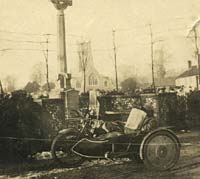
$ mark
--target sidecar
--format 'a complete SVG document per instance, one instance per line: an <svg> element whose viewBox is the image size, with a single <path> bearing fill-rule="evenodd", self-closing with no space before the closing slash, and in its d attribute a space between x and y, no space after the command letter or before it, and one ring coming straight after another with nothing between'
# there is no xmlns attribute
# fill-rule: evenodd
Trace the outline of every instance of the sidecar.
<svg viewBox="0 0 200 179"><path fill-rule="evenodd" d="M139 161L143 162L146 168L156 170L167 170L173 167L177 162L179 158L180 152L180 143L176 135L173 131L168 128L159 128L152 130L148 132L141 129L146 124L145 120L138 120L138 115L134 122L137 123L136 127L134 131L130 133L113 131L115 132L110 132L95 138L89 138L85 136L79 131L71 128L60 131L58 135L54 140L52 146L52 154L55 159L61 163L68 167L72 167L80 165L84 160L89 159L105 159L124 158L128 158L133 159L133 161L139 160ZM61 158L64 158L64 162L61 161Z"/></svg>
<svg viewBox="0 0 200 179"><path fill-rule="evenodd" d="M111 159L116 158L129 158L134 160L139 160L144 163L145 167L149 169L158 170L167 170L173 167L177 162L179 158L180 152L180 143L174 132L169 129L165 128L159 128L154 130L147 134L143 133L127 134L123 134L119 132L112 132L92 140L84 138L77 142L72 148L72 152L84 158L107 158Z"/></svg>

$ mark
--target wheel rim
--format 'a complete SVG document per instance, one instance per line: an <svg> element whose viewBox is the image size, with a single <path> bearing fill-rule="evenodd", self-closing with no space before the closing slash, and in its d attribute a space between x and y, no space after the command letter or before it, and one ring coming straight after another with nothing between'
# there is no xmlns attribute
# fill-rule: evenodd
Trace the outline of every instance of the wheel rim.
<svg viewBox="0 0 200 179"><path fill-rule="evenodd" d="M71 147L77 142L78 142L78 137L75 135L66 136L63 136L58 139L55 144L53 154L55 158L59 163L64 164L71 166L78 164L82 161L82 157L81 157L77 155L71 151Z"/></svg>
<svg viewBox="0 0 200 179"><path fill-rule="evenodd" d="M171 135L160 134L160 135L150 137L150 138L146 143L144 149L145 147L145 152L144 150L145 156L145 160L148 165L152 168L160 170L166 170L174 166L176 163L179 157L179 145L176 139Z"/></svg>

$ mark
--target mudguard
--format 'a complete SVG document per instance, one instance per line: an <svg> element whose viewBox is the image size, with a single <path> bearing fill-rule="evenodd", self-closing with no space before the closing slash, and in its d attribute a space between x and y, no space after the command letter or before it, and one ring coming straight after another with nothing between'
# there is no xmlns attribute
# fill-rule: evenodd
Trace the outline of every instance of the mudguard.
<svg viewBox="0 0 200 179"><path fill-rule="evenodd" d="M168 132L174 136L178 142L179 144L179 146L181 146L180 142L178 138L174 132L170 129L167 127L160 127L156 129L147 134L143 139L140 146L139 155L141 160L143 160L143 154L144 144L146 141L151 135L156 133L160 131L164 131Z"/></svg>
<svg viewBox="0 0 200 179"><path fill-rule="evenodd" d="M71 155L71 153L70 151L72 146L77 143L80 139L81 138L81 134L79 130L72 128L67 128L69 129L64 129L58 132L57 136L53 139L51 147L52 156L54 160L60 164L70 167L78 166L84 161L83 158L78 158L75 156ZM67 158L68 157L70 158Z"/></svg>

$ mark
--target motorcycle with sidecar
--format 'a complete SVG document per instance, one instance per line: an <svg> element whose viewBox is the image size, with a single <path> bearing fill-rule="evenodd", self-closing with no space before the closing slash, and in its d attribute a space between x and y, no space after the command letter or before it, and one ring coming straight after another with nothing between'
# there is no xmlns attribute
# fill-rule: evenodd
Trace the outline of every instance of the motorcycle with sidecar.
<svg viewBox="0 0 200 179"><path fill-rule="evenodd" d="M137 126L134 131L134 133L126 133L123 129L124 125L119 122L118 125L119 126L117 131L108 132L98 136L94 136L95 133L91 126L95 122L89 118L85 118L87 119L82 120L82 126L80 129L70 128L61 130L58 134L54 139L52 143L51 150L53 158L60 164L66 167L76 167L81 165L85 160L100 159L130 158L132 160L138 161L142 162L147 169L151 169L160 171L167 170L175 166L179 158L180 154L180 144L179 140L176 135L173 131L166 127L159 127L150 131L144 130L143 131L144 127L148 122L144 120L137 121Z"/></svg>

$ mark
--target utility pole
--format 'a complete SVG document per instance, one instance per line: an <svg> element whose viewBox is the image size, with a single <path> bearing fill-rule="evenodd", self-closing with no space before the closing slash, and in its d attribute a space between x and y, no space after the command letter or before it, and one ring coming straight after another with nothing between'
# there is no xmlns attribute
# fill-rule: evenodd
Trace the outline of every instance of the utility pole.
<svg viewBox="0 0 200 179"><path fill-rule="evenodd" d="M117 58L116 49L115 36L115 32L114 28L112 32L113 36L113 43L114 57L115 69L115 73L116 87L117 92L118 90L118 78L117 65Z"/></svg>
<svg viewBox="0 0 200 179"><path fill-rule="evenodd" d="M195 42L196 53L198 64L198 79L199 79L197 83L198 83L197 86L197 90L199 90L200 78L200 57L198 45L198 37L196 27L195 25L193 29L194 30L194 34Z"/></svg>
<svg viewBox="0 0 200 179"><path fill-rule="evenodd" d="M49 39L49 35L51 34L43 34L46 35L46 43L45 41L46 45L46 50L44 51L43 52L45 58L46 72L46 79L47 87L47 91L50 92L51 88L50 90L49 77L49 71L48 58L49 48L48 50ZM43 47L41 43L42 49Z"/></svg>
<svg viewBox="0 0 200 179"><path fill-rule="evenodd" d="M48 58L48 51L49 53L48 46L49 42L48 35L50 34L47 34L46 45L46 59L45 57L46 64L46 74L47 88L49 93L51 89L50 90L49 77L49 71Z"/></svg>
<svg viewBox="0 0 200 179"><path fill-rule="evenodd" d="M151 46L151 61L152 75L152 86L155 92L156 92L155 82L154 69L154 44L153 37L152 28L151 24L149 24L150 32Z"/></svg>

